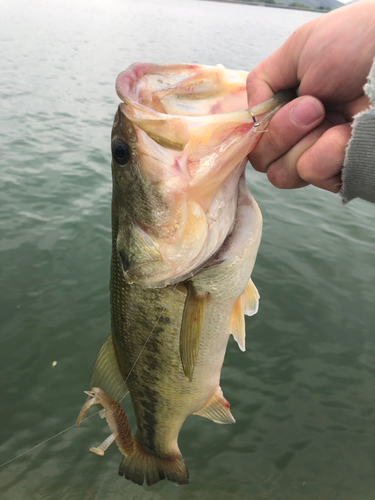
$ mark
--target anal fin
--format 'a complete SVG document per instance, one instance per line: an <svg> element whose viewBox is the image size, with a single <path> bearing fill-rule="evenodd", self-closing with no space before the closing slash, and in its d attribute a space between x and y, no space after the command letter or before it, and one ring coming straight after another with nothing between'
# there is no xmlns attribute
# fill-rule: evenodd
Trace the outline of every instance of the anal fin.
<svg viewBox="0 0 375 500"><path fill-rule="evenodd" d="M233 416L230 411L230 405L228 401L224 398L222 390L219 386L214 394L202 409L194 414L210 419L215 422L221 424L231 424L236 422Z"/></svg>
<svg viewBox="0 0 375 500"><path fill-rule="evenodd" d="M208 295L198 296L192 284L188 282L187 285L187 294L182 318L180 334L180 356L184 373L187 379L191 381L193 376L194 369L199 350L201 334L204 316L208 299Z"/></svg>
<svg viewBox="0 0 375 500"><path fill-rule="evenodd" d="M95 361L91 377L91 387L99 387L106 394L119 403L126 395L129 392L119 369L117 359L115 353L112 336L112 332L110 332L100 349Z"/></svg>

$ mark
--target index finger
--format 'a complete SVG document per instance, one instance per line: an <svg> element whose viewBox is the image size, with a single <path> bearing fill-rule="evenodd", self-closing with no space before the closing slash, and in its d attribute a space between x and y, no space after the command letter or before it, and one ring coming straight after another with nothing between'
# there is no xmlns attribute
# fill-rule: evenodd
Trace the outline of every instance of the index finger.
<svg viewBox="0 0 375 500"><path fill-rule="evenodd" d="M250 72L247 78L247 84L248 104L249 108L268 99L280 90L289 89L298 86L299 82L297 73L298 59L303 46L303 35L298 28L284 43L281 47L263 61Z"/></svg>

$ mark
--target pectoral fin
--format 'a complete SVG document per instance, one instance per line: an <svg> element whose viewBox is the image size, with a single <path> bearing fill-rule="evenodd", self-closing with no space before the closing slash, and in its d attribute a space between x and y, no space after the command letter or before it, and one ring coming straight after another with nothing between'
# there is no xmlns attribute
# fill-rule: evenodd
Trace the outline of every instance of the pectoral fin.
<svg viewBox="0 0 375 500"><path fill-rule="evenodd" d="M244 314L245 296L244 292L237 300L234 306L232 311L231 322L231 333L236 341L241 351L245 351L245 323Z"/></svg>
<svg viewBox="0 0 375 500"><path fill-rule="evenodd" d="M221 424L231 424L236 422L230 411L230 405L228 401L224 398L223 393L220 387L218 387L215 393L209 400L205 406L198 412L194 413L194 414L210 419L215 422Z"/></svg>
<svg viewBox="0 0 375 500"><path fill-rule="evenodd" d="M259 305L259 292L250 278L244 293L240 296L233 307L231 321L231 332L239 347L243 351L245 351L245 323L244 314L251 316L257 313Z"/></svg>
<svg viewBox="0 0 375 500"><path fill-rule="evenodd" d="M129 392L119 369L112 338L112 332L110 332L100 349L95 361L91 377L91 387L98 387L113 399L119 403L126 395Z"/></svg>
<svg viewBox="0 0 375 500"><path fill-rule="evenodd" d="M168 264L164 262L159 250L150 237L138 226L132 222L129 217L120 228L117 235L116 245L120 264L124 273L125 280L129 283L134 283L143 284L148 287L150 283L158 282L170 269Z"/></svg>
<svg viewBox="0 0 375 500"><path fill-rule="evenodd" d="M182 319L180 334L180 354L182 365L186 378L191 381L192 379L197 356L199 351L201 333L205 311L207 306L208 295L202 296L198 296L192 284L188 282L187 285L187 294Z"/></svg>
<svg viewBox="0 0 375 500"><path fill-rule="evenodd" d="M248 316L252 316L258 312L260 295L251 278L250 279L246 288L245 293L244 313Z"/></svg>

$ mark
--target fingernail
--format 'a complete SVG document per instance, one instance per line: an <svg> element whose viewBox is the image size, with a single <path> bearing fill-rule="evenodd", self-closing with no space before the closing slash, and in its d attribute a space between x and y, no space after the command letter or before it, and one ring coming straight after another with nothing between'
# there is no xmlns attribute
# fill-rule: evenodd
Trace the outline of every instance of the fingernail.
<svg viewBox="0 0 375 500"><path fill-rule="evenodd" d="M321 103L315 99L306 97L297 104L291 111L290 117L292 121L297 125L302 126L310 126L324 115L324 109Z"/></svg>

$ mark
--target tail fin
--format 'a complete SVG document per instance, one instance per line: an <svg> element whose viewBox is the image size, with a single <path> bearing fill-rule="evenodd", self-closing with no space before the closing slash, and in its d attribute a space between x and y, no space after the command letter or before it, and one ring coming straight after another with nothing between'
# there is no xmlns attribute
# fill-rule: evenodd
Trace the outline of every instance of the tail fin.
<svg viewBox="0 0 375 500"><path fill-rule="evenodd" d="M137 484L142 485L145 480L149 486L154 484L161 480L166 479L178 484L188 484L188 479L189 475L181 455L172 455L165 457L161 457L148 453L142 449L134 438L134 450L131 456L123 458L118 472L120 476L125 476L125 478L132 481Z"/></svg>

